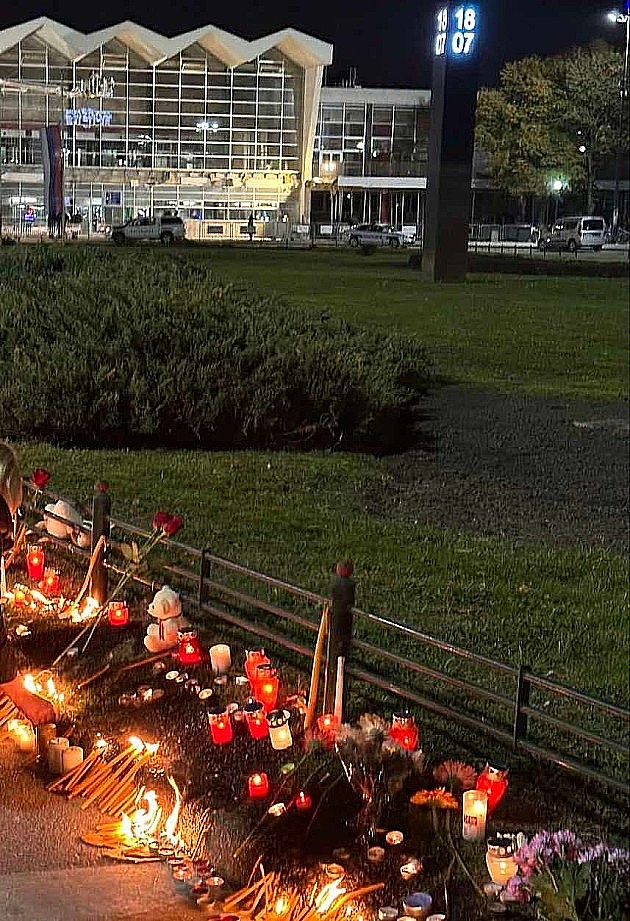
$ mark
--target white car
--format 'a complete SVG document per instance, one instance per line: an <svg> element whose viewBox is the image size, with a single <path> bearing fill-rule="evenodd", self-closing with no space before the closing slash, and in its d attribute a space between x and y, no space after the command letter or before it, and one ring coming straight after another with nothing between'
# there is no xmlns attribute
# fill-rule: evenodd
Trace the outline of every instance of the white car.
<svg viewBox="0 0 630 921"><path fill-rule="evenodd" d="M135 218L121 225L117 225L112 228L111 239L116 244L145 240L159 242L168 245L174 242L183 240L185 236L185 227L181 217L170 215L143 217Z"/></svg>
<svg viewBox="0 0 630 921"><path fill-rule="evenodd" d="M394 248L407 245L413 242L414 237L407 233L393 229L390 225L373 223L356 225L350 229L348 237L349 245L355 247L370 245L384 246L388 245Z"/></svg>

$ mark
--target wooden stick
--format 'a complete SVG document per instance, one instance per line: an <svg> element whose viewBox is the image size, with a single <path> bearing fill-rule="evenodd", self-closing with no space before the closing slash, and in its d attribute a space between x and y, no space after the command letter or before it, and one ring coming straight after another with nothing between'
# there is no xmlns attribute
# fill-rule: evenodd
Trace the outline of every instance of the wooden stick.
<svg viewBox="0 0 630 921"><path fill-rule="evenodd" d="M329 606L325 605L321 617L316 643L310 683L309 696L304 728L309 729L312 725L317 707L317 701L319 686L321 666L325 642L329 627Z"/></svg>
<svg viewBox="0 0 630 921"><path fill-rule="evenodd" d="M345 894L335 904L335 911L337 911L346 905L350 901L361 898L367 895L380 890L384 888L384 882L380 882L380 883L369 885ZM326 917L330 913L328 912L323 916Z"/></svg>
<svg viewBox="0 0 630 921"><path fill-rule="evenodd" d="M111 669L111 664L107 663L102 667L79 683L76 687L76 690L81 690L90 685L100 677Z"/></svg>

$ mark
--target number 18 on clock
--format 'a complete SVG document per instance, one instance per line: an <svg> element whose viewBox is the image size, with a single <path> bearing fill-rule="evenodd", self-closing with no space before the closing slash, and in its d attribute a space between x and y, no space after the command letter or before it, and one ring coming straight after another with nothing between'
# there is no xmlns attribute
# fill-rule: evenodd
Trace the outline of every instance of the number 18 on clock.
<svg viewBox="0 0 630 921"><path fill-rule="evenodd" d="M447 6L442 7L436 15L437 25L434 47L435 56L447 55L457 58L461 56L472 56L476 50L478 15L477 7L461 5L451 9Z"/></svg>

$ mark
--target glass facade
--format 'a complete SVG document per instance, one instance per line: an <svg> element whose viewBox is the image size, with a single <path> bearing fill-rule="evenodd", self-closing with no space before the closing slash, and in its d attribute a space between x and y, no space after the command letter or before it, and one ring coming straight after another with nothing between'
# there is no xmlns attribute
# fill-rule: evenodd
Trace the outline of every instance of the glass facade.
<svg viewBox="0 0 630 921"><path fill-rule="evenodd" d="M428 164L429 108L428 101L417 101L414 105L407 101L409 93L403 90L400 95L404 102L388 102L388 97L396 97L396 91L383 91L383 102L361 101L362 95L374 99L377 91L362 92L361 88L329 91L334 101L327 99L328 91L323 88L314 148L313 175L325 179L331 172L348 176L385 177L426 177Z"/></svg>
<svg viewBox="0 0 630 921"><path fill-rule="evenodd" d="M300 173L298 118L304 72L274 48L250 61L231 69L197 44L154 66L115 38L74 62L69 62L35 34L0 54L0 78L75 89L66 95L62 114L60 96L31 93L5 92L2 103L2 162L17 165L41 165L38 127L63 120L68 167L131 168L218 171L278 171Z"/></svg>

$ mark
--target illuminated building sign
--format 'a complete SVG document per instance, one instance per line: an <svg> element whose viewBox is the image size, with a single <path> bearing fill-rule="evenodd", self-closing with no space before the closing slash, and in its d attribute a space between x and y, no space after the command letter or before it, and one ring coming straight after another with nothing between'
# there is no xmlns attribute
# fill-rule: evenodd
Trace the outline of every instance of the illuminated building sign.
<svg viewBox="0 0 630 921"><path fill-rule="evenodd" d="M476 49L478 14L476 8L471 6L459 6L450 11L445 5L437 14L437 30L435 38L434 51L436 56L446 55L456 57L472 55Z"/></svg>
<svg viewBox="0 0 630 921"><path fill-rule="evenodd" d="M90 97L113 98L115 90L115 81L113 77L105 77L94 70L87 79L82 79L73 87L71 91L73 95L82 95Z"/></svg>
<svg viewBox="0 0 630 921"><path fill-rule="evenodd" d="M112 112L97 110L91 108L81 107L83 108L69 109L65 109L65 124L68 126L74 126L88 128L100 126L105 127L111 126L112 122Z"/></svg>

